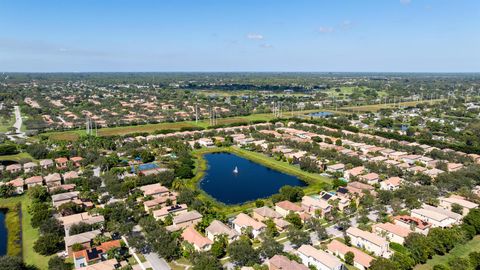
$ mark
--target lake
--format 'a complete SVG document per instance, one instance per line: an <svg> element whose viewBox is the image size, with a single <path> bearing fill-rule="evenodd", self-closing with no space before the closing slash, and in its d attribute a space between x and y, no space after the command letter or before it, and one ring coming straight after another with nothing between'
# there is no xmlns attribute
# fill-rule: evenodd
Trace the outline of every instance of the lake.
<svg viewBox="0 0 480 270"><path fill-rule="evenodd" d="M249 160L230 153L212 153L203 155L208 165L204 178L200 181L200 188L217 200L228 205L234 204L238 204L261 198L265 198L277 193L281 187L286 185L295 186L306 186L306 183L298 178L269 168ZM234 173L235 167L238 169L238 173Z"/></svg>
<svg viewBox="0 0 480 270"><path fill-rule="evenodd" d="M6 255L7 251L7 239L8 235L7 230L5 224L5 213L1 208L0 210L0 256Z"/></svg>

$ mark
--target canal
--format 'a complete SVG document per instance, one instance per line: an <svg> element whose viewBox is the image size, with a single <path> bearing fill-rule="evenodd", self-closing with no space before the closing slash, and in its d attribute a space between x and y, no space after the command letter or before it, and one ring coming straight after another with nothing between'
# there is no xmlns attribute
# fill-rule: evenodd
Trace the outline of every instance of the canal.
<svg viewBox="0 0 480 270"><path fill-rule="evenodd" d="M6 214L3 210L5 209L0 209L0 256L6 255L7 251L7 241L8 235L5 222L5 214Z"/></svg>
<svg viewBox="0 0 480 270"><path fill-rule="evenodd" d="M228 153L212 153L204 155L208 165L204 178L200 181L200 188L212 197L221 202L230 205L235 204L239 204L261 198L265 198L277 193L281 187L286 185L295 186L306 186L306 183L298 178L269 168L262 165L236 155ZM234 172L236 167L238 172Z"/></svg>

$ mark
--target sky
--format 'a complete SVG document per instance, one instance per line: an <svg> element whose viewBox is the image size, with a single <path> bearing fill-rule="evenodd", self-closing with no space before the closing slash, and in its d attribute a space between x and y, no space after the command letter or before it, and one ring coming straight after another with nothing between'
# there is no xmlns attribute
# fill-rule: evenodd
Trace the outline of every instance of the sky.
<svg viewBox="0 0 480 270"><path fill-rule="evenodd" d="M156 0L0 0L0 72L78 72L203 71L320 72L480 72L480 0Z"/></svg>

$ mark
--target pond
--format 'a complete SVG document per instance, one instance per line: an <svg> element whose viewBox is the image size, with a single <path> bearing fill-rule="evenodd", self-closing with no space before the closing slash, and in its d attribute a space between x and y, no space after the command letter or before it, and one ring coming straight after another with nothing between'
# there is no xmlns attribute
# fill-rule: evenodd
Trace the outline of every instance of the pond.
<svg viewBox="0 0 480 270"><path fill-rule="evenodd" d="M309 115L313 117L325 118L329 117L333 115L333 113L324 111L320 112L310 113Z"/></svg>
<svg viewBox="0 0 480 270"><path fill-rule="evenodd" d="M265 198L277 193L281 187L286 185L295 186L306 186L306 183L298 178L269 168L249 160L230 153L212 153L204 155L208 165L205 175L200 184L200 188L217 200L228 205L234 204L238 204L261 198Z"/></svg>
<svg viewBox="0 0 480 270"><path fill-rule="evenodd" d="M7 251L7 239L8 235L5 223L5 213L1 208L0 211L0 256L6 255Z"/></svg>

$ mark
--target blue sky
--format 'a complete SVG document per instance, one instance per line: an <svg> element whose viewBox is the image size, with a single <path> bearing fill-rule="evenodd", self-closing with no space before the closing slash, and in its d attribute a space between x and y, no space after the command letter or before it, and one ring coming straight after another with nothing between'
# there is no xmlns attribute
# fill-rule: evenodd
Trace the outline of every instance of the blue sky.
<svg viewBox="0 0 480 270"><path fill-rule="evenodd" d="M156 1L136 0L30 0L0 0L0 71L66 72L97 71L295 71L450 72L480 72L480 0L474 0L160 0Z"/></svg>

